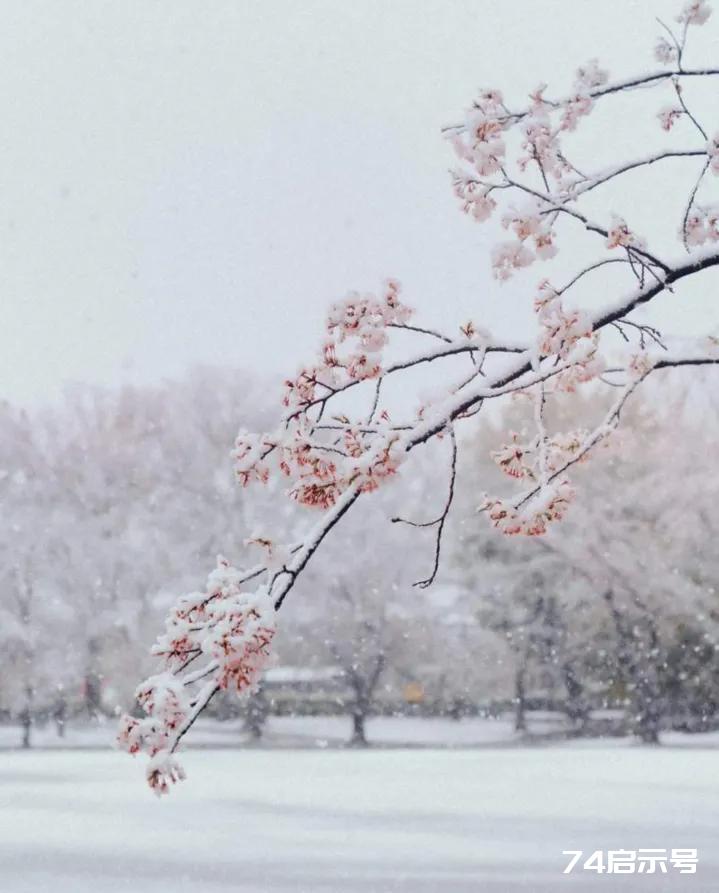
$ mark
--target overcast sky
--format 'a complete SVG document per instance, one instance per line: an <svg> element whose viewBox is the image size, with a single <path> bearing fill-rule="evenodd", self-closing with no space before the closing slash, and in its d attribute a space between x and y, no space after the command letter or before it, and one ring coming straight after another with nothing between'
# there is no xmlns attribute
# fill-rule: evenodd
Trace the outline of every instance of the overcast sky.
<svg viewBox="0 0 719 893"><path fill-rule="evenodd" d="M490 234L457 212L446 172L453 160L439 128L459 118L479 85L499 85L515 106L542 79L565 87L575 67L596 54L617 76L653 67L651 49L657 29L652 17L677 11L675 0L498 0L287 1L89 0L10 0L0 6L0 307L0 396L19 402L52 400L66 381L156 381L200 362L242 364L265 370L292 371L315 350L325 306L351 288L371 290L388 274L398 277L426 320L454 325L469 317L505 332L527 324L526 288L539 278L535 266L521 288L497 286L489 277L486 253ZM610 147L615 135L608 129L592 135ZM710 22L716 51L717 17ZM696 45L710 47L708 32Z"/></svg>

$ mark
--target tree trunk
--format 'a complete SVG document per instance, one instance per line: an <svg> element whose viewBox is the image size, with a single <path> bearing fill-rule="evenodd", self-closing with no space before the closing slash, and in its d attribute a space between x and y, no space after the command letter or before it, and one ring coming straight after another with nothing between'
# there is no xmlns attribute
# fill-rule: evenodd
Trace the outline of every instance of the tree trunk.
<svg viewBox="0 0 719 893"><path fill-rule="evenodd" d="M353 726L353 732L351 742L351 746L367 746L367 742L365 730L365 721L366 717L365 713L359 710L355 709L352 714Z"/></svg>
<svg viewBox="0 0 719 893"><path fill-rule="evenodd" d="M55 723L58 737L64 738L67 712L67 703L64 697L60 697L57 701L53 712L53 716Z"/></svg>
<svg viewBox="0 0 719 893"><path fill-rule="evenodd" d="M573 668L570 662L565 661L562 666L562 676L567 694L566 711L568 717L570 721L583 727L588 719L589 709L584 697L584 688Z"/></svg>
<svg viewBox="0 0 719 893"><path fill-rule="evenodd" d="M634 731L643 743L652 744L658 744L663 710L661 687L657 678L655 669L652 665L646 664L643 672L637 682L635 696L635 714Z"/></svg>
<svg viewBox="0 0 719 893"><path fill-rule="evenodd" d="M515 690L514 694L515 714L515 731L519 732L523 732L527 730L526 717L525 681L526 669L525 664L517 669L515 676Z"/></svg>
<svg viewBox="0 0 719 893"><path fill-rule="evenodd" d="M32 711L33 691L32 687L28 686L26 689L26 699L25 706L21 714L22 738L22 749L29 749L31 746Z"/></svg>
<svg viewBox="0 0 719 893"><path fill-rule="evenodd" d="M261 689L251 695L247 703L247 711L245 721L245 725L253 741L259 741L262 736L263 730L269 711L269 705L263 691Z"/></svg>

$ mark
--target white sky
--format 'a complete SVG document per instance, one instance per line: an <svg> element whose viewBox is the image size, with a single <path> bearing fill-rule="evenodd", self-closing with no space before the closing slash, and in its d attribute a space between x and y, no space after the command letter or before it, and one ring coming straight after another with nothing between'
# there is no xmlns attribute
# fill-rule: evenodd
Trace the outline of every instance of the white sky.
<svg viewBox="0 0 719 893"><path fill-rule="evenodd" d="M596 55L618 76L650 68L656 13L671 18L678 3L664 0L498 0L326 0L223 0L24 1L0 5L0 396L19 402L51 400L65 381L151 381L178 374L196 362L215 362L289 372L314 353L326 305L352 288L371 291L387 274L400 278L407 297L429 322L454 326L468 317L507 332L527 315L526 289L544 274L533 266L522 289L492 282L486 256L491 234L458 213L447 173L453 158L438 129L459 118L479 85L499 86L514 106L542 79L566 86L575 66ZM719 32L719 13L696 39L706 49ZM610 129L592 135L611 148L615 136Z"/></svg>

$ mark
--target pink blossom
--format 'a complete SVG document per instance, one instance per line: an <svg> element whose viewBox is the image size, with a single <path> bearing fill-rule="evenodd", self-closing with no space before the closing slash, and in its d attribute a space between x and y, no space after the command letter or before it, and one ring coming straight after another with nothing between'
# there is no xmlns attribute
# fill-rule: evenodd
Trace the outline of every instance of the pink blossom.
<svg viewBox="0 0 719 893"><path fill-rule="evenodd" d="M661 64L668 65L672 65L677 61L678 55L676 47L667 41L664 37L659 37L655 45L654 52L655 57Z"/></svg>
<svg viewBox="0 0 719 893"><path fill-rule="evenodd" d="M635 380L643 378L651 371L654 366L654 362L646 351L641 351L630 356L627 366L627 372L630 378Z"/></svg>
<svg viewBox="0 0 719 893"><path fill-rule="evenodd" d="M168 793L171 785L186 778L185 772L179 763L167 751L160 751L148 762L146 773L147 780L150 787L158 797Z"/></svg>
<svg viewBox="0 0 719 893"><path fill-rule="evenodd" d="M519 507L507 500L486 498L479 510L487 512L490 522L505 535L520 535L535 536L545 534L548 524L563 517L575 494L568 480L560 480L540 489Z"/></svg>
<svg viewBox="0 0 719 893"><path fill-rule="evenodd" d="M516 270L529 266L535 258L534 254L524 246L523 242L503 242L496 245L492 250L492 265L494 277L501 281L509 279Z"/></svg>
<svg viewBox="0 0 719 893"><path fill-rule="evenodd" d="M530 472L529 468L524 460L526 450L524 446L519 443L519 435L512 432L510 443L504 445L498 450L492 452L491 457L503 471L511 477L516 478L525 478Z"/></svg>
<svg viewBox="0 0 719 893"><path fill-rule="evenodd" d="M689 25L703 25L708 20L712 13L712 9L707 0L690 0L690 2L686 3L681 12L676 18L677 22Z"/></svg>
<svg viewBox="0 0 719 893"><path fill-rule="evenodd" d="M578 88L588 90L602 85L608 82L609 75L608 71L599 67L598 58L592 58L586 65L582 66L577 69L575 82Z"/></svg>
<svg viewBox="0 0 719 893"><path fill-rule="evenodd" d="M606 242L606 247L610 249L618 247L625 247L644 248L646 243L631 231L623 218L617 215L612 215L612 221Z"/></svg>
<svg viewBox="0 0 719 893"><path fill-rule="evenodd" d="M535 302L535 308L540 326L540 333L538 347L541 355L546 356L556 355L566 360L578 340L592 337L592 325L590 316L585 312L576 310L568 311L546 281L540 285L540 293Z"/></svg>
<svg viewBox="0 0 719 893"><path fill-rule="evenodd" d="M674 124L684 112L681 108L670 106L665 106L657 113L662 129L666 131L670 131Z"/></svg>
<svg viewBox="0 0 719 893"><path fill-rule="evenodd" d="M272 448L272 443L267 440L266 436L255 434L242 430L238 434L231 456L234 461L234 467L237 478L242 485L246 486L253 480L265 483L269 476L269 471L264 459L266 453Z"/></svg>
<svg viewBox="0 0 719 893"><path fill-rule="evenodd" d="M470 214L479 222L483 222L489 218L496 207L496 203L489 193L489 188L482 185L475 181L459 175L455 175L454 188L455 195L462 201L462 210L466 213Z"/></svg>
<svg viewBox="0 0 719 893"><path fill-rule="evenodd" d="M687 245L696 246L704 244L710 236L706 224L706 214L696 207L687 217L682 235Z"/></svg>
<svg viewBox="0 0 719 893"><path fill-rule="evenodd" d="M543 223L540 229L534 235L535 250L538 257L543 260L548 260L555 256L558 250L554 240L554 233L548 223Z"/></svg>
<svg viewBox="0 0 719 893"><path fill-rule="evenodd" d="M565 102L563 108L563 113L560 120L560 127L562 130L571 131L575 130L580 118L589 115L594 105L594 101L588 93L579 92Z"/></svg>

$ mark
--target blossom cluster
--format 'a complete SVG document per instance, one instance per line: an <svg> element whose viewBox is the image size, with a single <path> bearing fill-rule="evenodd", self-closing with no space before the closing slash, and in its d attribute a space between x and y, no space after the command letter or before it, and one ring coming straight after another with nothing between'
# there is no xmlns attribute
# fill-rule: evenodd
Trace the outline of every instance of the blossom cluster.
<svg viewBox="0 0 719 893"><path fill-rule="evenodd" d="M606 241L606 247L609 249L619 248L644 250L647 247L645 241L630 229L626 221L620 215L613 214Z"/></svg>
<svg viewBox="0 0 719 893"><path fill-rule="evenodd" d="M597 95L609 81L608 72L594 59L577 69L571 93L560 100L545 98L547 84L541 84L531 93L528 107L518 113L508 108L500 91L493 89L482 90L466 113L462 124L449 130L449 136L461 166L453 172L453 188L463 210L479 222L487 221L499 207L498 195L512 193L516 188L533 195L533 207L516 211L510 207L502 216L502 225L515 231L518 240L498 242L491 250L492 271L496 280L505 281L538 259L549 259L557 253L557 239L553 227L559 209L577 197L577 188L593 186L593 178L579 171L569 160L562 144L563 134L576 130L581 120L593 111ZM608 248L645 249L645 244L618 216L612 222L606 243ZM689 0L675 19L685 27L704 24L712 13L707 0ZM667 67L678 63L685 39L660 37L655 46L655 57ZM665 105L656 113L662 128L669 132L678 119L688 113L680 97L680 104ZM719 132L706 143L710 170L719 175ZM512 162L523 173L533 171L534 183L518 184L512 173ZM522 147L514 159L509 148L517 143ZM678 81L672 81L677 94L681 91ZM518 136L514 141L509 137L513 132Z"/></svg>
<svg viewBox="0 0 719 893"><path fill-rule="evenodd" d="M146 679L137 689L135 695L136 699L146 714L145 718L137 718L126 714L122 717L117 739L120 746L133 755L143 750L153 756L169 747L173 736L187 719L190 711L190 700L182 681L169 672L165 672Z"/></svg>
<svg viewBox="0 0 719 893"><path fill-rule="evenodd" d="M486 511L489 519L493 526L506 535L516 535L537 536L545 533L549 524L564 517L565 513L575 494L569 480L561 479L536 489L525 501L486 498L480 507L480 511Z"/></svg>
<svg viewBox="0 0 719 893"><path fill-rule="evenodd" d="M605 365L599 353L599 334L594 332L590 315L583 311L565 309L561 297L545 279L540 285L534 306L539 326L537 347L540 357L555 357L563 362L564 368L553 379L554 389L572 393L579 384L591 381L604 371Z"/></svg>
<svg viewBox="0 0 719 893"><path fill-rule="evenodd" d="M230 689L238 692L251 691L256 685L270 655L270 647L276 631L274 606L264 586L253 592L244 592L241 574L224 559L219 558L217 568L211 573L205 590L182 597L172 609L166 622L166 630L153 648L153 654L164 659L165 670L149 678L136 689L135 697L146 716L140 718L126 714L121 718L117 744L130 753L147 752L152 759L148 769L148 783L158 793L165 793L171 783L182 777L182 771L171 756L182 735L194 717L199 696L191 696L190 687L202 680L211 689ZM203 657L208 661L200 672L182 674L195 661Z"/></svg>
<svg viewBox="0 0 719 893"><path fill-rule="evenodd" d="M403 457L399 436L389 433L384 437L378 428L370 436L364 435L355 427L347 427L342 433L340 443L343 449L312 446L300 434L291 446L282 446L280 468L293 483L288 494L298 502L306 506L326 509L334 505L342 493L354 485L361 492L370 492L376 489L383 480L395 474Z"/></svg>
<svg viewBox="0 0 719 893"><path fill-rule="evenodd" d="M538 436L531 440L522 443L519 433L511 432L509 442L491 453L491 457L503 472L514 479L536 482L540 481L543 473L552 475L564 468L567 463L578 456L588 435L584 429L570 432L558 433L546 438Z"/></svg>
<svg viewBox="0 0 719 893"><path fill-rule="evenodd" d="M699 246L709 242L719 242L719 203L714 205L702 206L694 205L692 209L687 216L684 228L684 236L688 246Z"/></svg>
<svg viewBox="0 0 719 893"><path fill-rule="evenodd" d="M511 206L502 217L502 226L512 231L516 237L516 241L498 243L492 250L492 264L494 277L501 280L508 279L516 269L528 266L537 258L549 259L557 253L554 234L549 216L543 215L540 203L534 200L518 210ZM531 243L533 250L528 247Z"/></svg>
<svg viewBox="0 0 719 893"><path fill-rule="evenodd" d="M677 106L667 105L660 109L660 111L656 114L660 122L661 128L665 131L669 132L681 116L685 114L684 110Z"/></svg>
<svg viewBox="0 0 719 893"><path fill-rule="evenodd" d="M495 191L512 185L508 172L507 132L518 129L522 152L516 162L521 172L533 166L540 175L543 191L527 206L518 210L510 206L502 218L502 225L514 231L518 241L497 244L492 253L492 267L496 278L506 280L516 271L531 264L536 258L549 259L557 253L556 238L552 229L555 199L560 201L580 179L580 175L567 160L560 142L561 133L575 130L580 120L591 112L594 102L591 92L607 82L608 74L594 59L577 70L572 94L560 103L552 102L544 98L545 85L540 85L531 95L531 103L527 111L520 114L512 113L505 104L501 93L493 88L482 91L466 114L463 124L450 133L455 152L463 166L454 172L453 187L464 211L480 222L488 220L497 207ZM534 242L533 251L529 246L530 241Z"/></svg>
<svg viewBox="0 0 719 893"><path fill-rule="evenodd" d="M329 337L322 347L321 362L301 370L295 379L287 381L283 403L290 411L274 432L255 434L240 430L232 454L237 479L244 487L252 482L267 482L271 473L270 461L288 482L287 491L290 497L304 506L327 509L335 505L340 495L353 486L360 492L374 491L381 482L395 474L404 454L399 435L392 431L387 413L381 412L370 428L341 416L332 418L334 425L323 427L318 423L327 401L344 388L382 375L382 351L388 341L388 328L405 326L411 315L411 309L400 301L400 283L392 279L386 281L381 297L353 293L330 308L326 326ZM310 418L310 409L318 410L317 418Z"/></svg>
<svg viewBox="0 0 719 893"><path fill-rule="evenodd" d="M394 279L387 279L380 297L351 293L343 300L331 305L326 324L328 338L323 345L320 363L301 369L296 378L285 381L284 405L293 410L304 410L346 383L379 377L382 369L381 353L388 340L387 327L403 325L409 320L412 311L400 301L400 284Z"/></svg>
<svg viewBox="0 0 719 893"><path fill-rule="evenodd" d="M453 144L458 157L469 164L483 178L500 172L505 161L506 145L503 134L507 125L508 113L502 95L498 90L483 90L475 101L472 108L467 112L462 132L453 135Z"/></svg>
<svg viewBox="0 0 719 893"><path fill-rule="evenodd" d="M288 482L287 494L303 506L322 509L330 508L347 489L355 486L359 492L372 492L383 481L396 473L404 455L401 437L388 426L388 418L385 413L372 428L364 431L344 417L332 430L333 438L321 440L306 416L294 417L272 434L254 435L243 432L238 436L233 453L237 477L243 485L252 480L266 481L270 475L269 458L274 460L280 473Z"/></svg>
<svg viewBox="0 0 719 893"><path fill-rule="evenodd" d="M701 25L705 24L711 15L712 9L707 0L690 0L684 6L681 11L676 17L676 21L681 24L692 25Z"/></svg>

